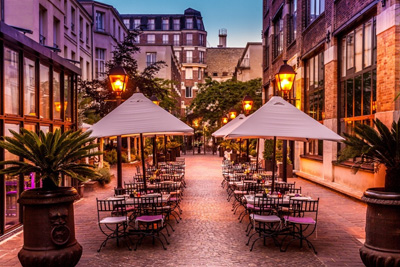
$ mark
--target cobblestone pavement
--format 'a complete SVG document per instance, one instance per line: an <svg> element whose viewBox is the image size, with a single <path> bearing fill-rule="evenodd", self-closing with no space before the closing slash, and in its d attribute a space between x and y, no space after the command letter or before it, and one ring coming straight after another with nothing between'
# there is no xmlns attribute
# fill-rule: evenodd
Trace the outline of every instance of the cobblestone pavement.
<svg viewBox="0 0 400 267"><path fill-rule="evenodd" d="M313 236L312 241L318 252L317 256L305 246L301 250L297 243L292 244L286 252L282 252L268 239L267 246L263 246L262 242L257 242L252 253L245 244L247 240L245 233L247 222L239 223L236 216L231 213L231 203L226 201L226 191L219 186L222 179L221 170L221 158L210 155L186 155L186 178L187 184L182 205L183 211L182 221L178 224L174 223L175 232L171 234L168 250L164 251L159 243L152 244L151 240L147 240L135 251L130 251L122 245L118 248L112 239L101 252L96 252L104 237L97 227L97 218L95 198L104 198L112 195L115 181L104 188L91 193L87 193L84 198L75 204L76 236L83 247L83 254L78 266L126 266L130 265L153 266L264 266L363 266L359 256L358 250L362 244L359 240L364 240L365 212L367 208L364 204L304 180L297 178L289 179L315 198L320 196L320 203L317 232ZM19 266L17 254L22 245L22 234L19 234L0 244L0 266ZM135 172L135 168L125 164L123 174L127 181Z"/></svg>

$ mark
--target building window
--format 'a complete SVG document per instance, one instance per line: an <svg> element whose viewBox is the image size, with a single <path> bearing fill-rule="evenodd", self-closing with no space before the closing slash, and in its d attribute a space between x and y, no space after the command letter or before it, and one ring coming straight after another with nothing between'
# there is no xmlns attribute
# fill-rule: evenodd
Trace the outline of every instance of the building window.
<svg viewBox="0 0 400 267"><path fill-rule="evenodd" d="M35 70L35 63L34 61L30 59L25 57L24 60L24 111L24 115L36 116L36 94L35 85L36 81Z"/></svg>
<svg viewBox="0 0 400 267"><path fill-rule="evenodd" d="M340 70L341 74L340 85L341 94L340 103L340 131L349 133L354 124L361 123L366 123L372 125L372 120L376 111L376 40L376 25L375 18L373 18L353 30L341 38L340 45L341 45Z"/></svg>
<svg viewBox="0 0 400 267"><path fill-rule="evenodd" d="M156 53L154 52L148 52L150 53L146 53L146 62L147 66L149 66L155 63L156 61Z"/></svg>
<svg viewBox="0 0 400 267"><path fill-rule="evenodd" d="M86 23L86 45L89 45L89 42L90 38L89 40L90 36L90 27L88 23Z"/></svg>
<svg viewBox="0 0 400 267"><path fill-rule="evenodd" d="M265 31L264 36L264 43L265 41L264 48L264 66L265 68L269 67L270 61L270 51L269 34L269 28Z"/></svg>
<svg viewBox="0 0 400 267"><path fill-rule="evenodd" d="M105 28L104 25L105 27L104 20L105 14L102 12L97 11L96 14L96 30L102 32L106 31L105 30Z"/></svg>
<svg viewBox="0 0 400 267"><path fill-rule="evenodd" d="M137 35L134 39L134 43L140 43L140 35Z"/></svg>
<svg viewBox="0 0 400 267"><path fill-rule="evenodd" d="M64 107L65 117L65 121L72 121L72 106L73 102L72 95L72 77L68 75L64 75Z"/></svg>
<svg viewBox="0 0 400 267"><path fill-rule="evenodd" d="M134 23L133 27L134 29L138 29L139 28L141 24L141 20L139 19L134 19Z"/></svg>
<svg viewBox="0 0 400 267"><path fill-rule="evenodd" d="M47 10L40 6L39 13L39 43L43 45L46 45L46 36L47 32L46 28L47 24Z"/></svg>
<svg viewBox="0 0 400 267"><path fill-rule="evenodd" d="M193 34L188 34L190 33L186 34L186 45L193 45Z"/></svg>
<svg viewBox="0 0 400 267"><path fill-rule="evenodd" d="M96 49L96 63L95 61L96 67L95 65L96 73L96 77L97 79L101 79L105 77L105 49L97 48Z"/></svg>
<svg viewBox="0 0 400 267"><path fill-rule="evenodd" d="M275 21L274 22L274 35L273 39L274 51L274 58L275 58L281 54L283 50L283 23L282 14L279 14Z"/></svg>
<svg viewBox="0 0 400 267"><path fill-rule="evenodd" d="M203 27L202 22L200 18L197 18L197 29L199 30L203 30Z"/></svg>
<svg viewBox="0 0 400 267"><path fill-rule="evenodd" d="M58 48L59 46L58 47L59 41L59 37L60 29L59 31L60 25L60 21L54 17L53 20L53 47Z"/></svg>
<svg viewBox="0 0 400 267"><path fill-rule="evenodd" d="M193 29L193 18L186 18L186 29Z"/></svg>
<svg viewBox="0 0 400 267"><path fill-rule="evenodd" d="M53 73L53 115L53 119L61 119L61 94L60 77L60 73L55 71Z"/></svg>
<svg viewBox="0 0 400 267"><path fill-rule="evenodd" d="M204 43L204 34L199 34L199 46L205 46Z"/></svg>
<svg viewBox="0 0 400 267"><path fill-rule="evenodd" d="M180 30L180 19L174 19L173 22L173 29L176 30Z"/></svg>
<svg viewBox="0 0 400 267"><path fill-rule="evenodd" d="M177 59L178 62L180 62L180 52L179 51L175 51L175 55Z"/></svg>
<svg viewBox="0 0 400 267"><path fill-rule="evenodd" d="M325 8L325 0L309 0L308 4L308 24L309 24L315 20L318 16L324 12Z"/></svg>
<svg viewBox="0 0 400 267"><path fill-rule="evenodd" d="M193 51L186 51L186 63L193 63Z"/></svg>
<svg viewBox="0 0 400 267"><path fill-rule="evenodd" d="M169 18L163 18L162 21L162 30L169 30Z"/></svg>
<svg viewBox="0 0 400 267"><path fill-rule="evenodd" d="M151 34L147 35L147 43L152 44L156 43L155 42L155 35Z"/></svg>
<svg viewBox="0 0 400 267"><path fill-rule="evenodd" d="M306 98L308 101L306 109L309 115L316 120L321 121L324 119L324 85L324 64L323 51L315 56L310 58L306 63Z"/></svg>
<svg viewBox="0 0 400 267"><path fill-rule="evenodd" d="M186 68L185 71L185 79L193 79L193 69L191 68Z"/></svg>
<svg viewBox="0 0 400 267"><path fill-rule="evenodd" d="M169 35L165 34L162 36L163 44L169 44Z"/></svg>
<svg viewBox="0 0 400 267"><path fill-rule="evenodd" d="M291 44L294 40L295 42L297 31L297 22L296 24L297 16L297 0L292 0L290 3L289 26L288 42L288 44Z"/></svg>
<svg viewBox="0 0 400 267"><path fill-rule="evenodd" d="M155 19L148 19L147 29L150 30L155 30Z"/></svg>
<svg viewBox="0 0 400 267"><path fill-rule="evenodd" d="M129 29L130 29L130 19L123 19L123 22L125 26Z"/></svg>
<svg viewBox="0 0 400 267"><path fill-rule="evenodd" d="M173 45L176 46L180 46L180 35L178 34L174 34L174 35L173 39L174 37Z"/></svg>
<svg viewBox="0 0 400 267"><path fill-rule="evenodd" d="M185 97L188 98L192 98L193 96L192 92L192 90L193 92L192 87L188 87L187 85L185 92Z"/></svg>
<svg viewBox="0 0 400 267"><path fill-rule="evenodd" d="M39 113L41 118L48 119L50 119L50 93L49 76L50 72L49 71L49 67L40 64L40 85L39 90L40 88L39 95L40 103L39 108L40 112Z"/></svg>
<svg viewBox="0 0 400 267"><path fill-rule="evenodd" d="M4 46L4 112L7 114L12 114L19 115L19 62L18 57L19 59L19 53Z"/></svg>
<svg viewBox="0 0 400 267"><path fill-rule="evenodd" d="M203 69L201 68L199 68L198 71L198 80L202 80L202 75L203 77L202 72L203 74Z"/></svg>
<svg viewBox="0 0 400 267"><path fill-rule="evenodd" d="M71 32L74 33L75 31L76 16L75 15L76 11L75 13L75 8L71 7Z"/></svg>
<svg viewBox="0 0 400 267"><path fill-rule="evenodd" d="M204 59L204 52L203 51L199 51L199 63L204 63L205 62Z"/></svg>

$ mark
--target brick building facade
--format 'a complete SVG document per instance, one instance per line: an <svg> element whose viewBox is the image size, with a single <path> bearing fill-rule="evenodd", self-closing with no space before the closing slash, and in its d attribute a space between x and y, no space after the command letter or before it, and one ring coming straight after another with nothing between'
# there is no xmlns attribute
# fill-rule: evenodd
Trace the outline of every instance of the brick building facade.
<svg viewBox="0 0 400 267"><path fill-rule="evenodd" d="M358 123L367 123L372 125L372 119L379 118L388 125L399 116L399 101L394 98L400 92L399 41L400 34L398 17L400 13L398 1L356 0L263 0L263 81L265 101L271 96L279 94L276 89L274 77L285 58L297 73L294 86L290 96L297 107L339 134L351 131L351 127ZM354 175L351 170L352 162L341 164L336 162L341 145L333 142L323 141L313 141L306 143L296 142L292 147L295 168L298 175L347 193L359 197L366 188L383 185L384 171L381 167L379 172L374 172L374 166L367 166Z"/></svg>
<svg viewBox="0 0 400 267"><path fill-rule="evenodd" d="M186 107L189 105L196 95L199 84L204 82L204 71L206 67L206 53L207 33L205 30L201 14L199 11L189 8L184 11L184 14L123 14L121 16L126 26L131 30L138 29L142 31L137 41L138 46L146 44L155 46L164 45L172 45L177 59L181 64L181 83L178 88L181 94L181 115L185 115ZM156 60L163 60L161 57Z"/></svg>

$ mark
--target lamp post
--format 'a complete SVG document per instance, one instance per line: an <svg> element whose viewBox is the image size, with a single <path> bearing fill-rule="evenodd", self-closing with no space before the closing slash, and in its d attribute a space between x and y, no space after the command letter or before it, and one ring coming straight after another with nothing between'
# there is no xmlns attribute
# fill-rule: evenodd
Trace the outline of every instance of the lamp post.
<svg viewBox="0 0 400 267"><path fill-rule="evenodd" d="M283 60L284 63L280 68L278 72L275 76L277 82L278 90L282 93L283 97L286 101L290 100L289 98L289 94L293 87L293 85L296 73L293 68L289 65L287 64L287 60ZM287 182L287 140L283 140L282 150L283 160L282 158L283 172L283 178L284 182Z"/></svg>
<svg viewBox="0 0 400 267"><path fill-rule="evenodd" d="M157 96L153 94L150 98L151 101L158 106L159 106L160 102L161 102L157 97Z"/></svg>
<svg viewBox="0 0 400 267"><path fill-rule="evenodd" d="M112 90L116 93L117 105L118 106L120 105L121 101L121 94L125 91L127 82L128 82L128 76L126 70L121 66L117 66L115 67L109 71L109 78L112 88ZM122 159L121 155L122 143L121 137L119 134L117 137L117 189L122 189Z"/></svg>
<svg viewBox="0 0 400 267"><path fill-rule="evenodd" d="M154 136L153 139L153 166L154 166L158 165L156 155L157 152L156 147L156 136ZM161 102L154 93L150 98L151 101L158 106L159 106L160 102Z"/></svg>
<svg viewBox="0 0 400 267"><path fill-rule="evenodd" d="M242 102L243 110L246 116L249 115L250 112L253 106L254 101L253 100L249 95L247 95L243 98ZM250 139L247 139L246 144L246 153L247 157L246 160L248 162L250 162L249 153L249 145ZM258 163L258 158L257 160L257 165Z"/></svg>
<svg viewBox="0 0 400 267"><path fill-rule="evenodd" d="M222 119L222 124L224 125L228 123L229 119L227 116L223 116Z"/></svg>

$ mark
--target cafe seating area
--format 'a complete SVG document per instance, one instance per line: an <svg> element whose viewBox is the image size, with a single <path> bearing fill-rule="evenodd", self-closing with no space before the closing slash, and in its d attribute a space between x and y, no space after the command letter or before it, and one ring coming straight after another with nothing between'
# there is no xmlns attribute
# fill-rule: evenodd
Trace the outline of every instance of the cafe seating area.
<svg viewBox="0 0 400 267"><path fill-rule="evenodd" d="M185 162L184 158L178 158L173 162L163 162L158 164L158 166L146 166L146 179L143 179L143 174L139 168L130 181L124 183L124 188L116 188L114 196L101 200L97 199L98 219L98 223L101 231L106 237L98 250L99 253L110 239L116 239L117 247L122 239L129 250L136 250L145 242L151 240L154 245L157 240L165 251L170 243L168 237L172 234L182 218L181 215L183 211L180 204L183 199L184 191L186 186L185 179Z"/></svg>
<svg viewBox="0 0 400 267"><path fill-rule="evenodd" d="M223 179L220 185L227 191L227 201L232 202L232 211L234 215L238 214L238 219L239 223L246 221L248 222L245 233L248 237L247 246L250 246L250 251L252 251L257 241L262 240L265 246L269 239L283 252L287 251L291 245L299 241L300 249L304 242L316 254L318 253L309 238L315 233L317 225L319 199L314 199L308 195L303 193L301 187L296 188L296 182L290 183L284 181L271 172L265 171L255 163L246 163L236 164L225 159L222 163L222 171Z"/></svg>

